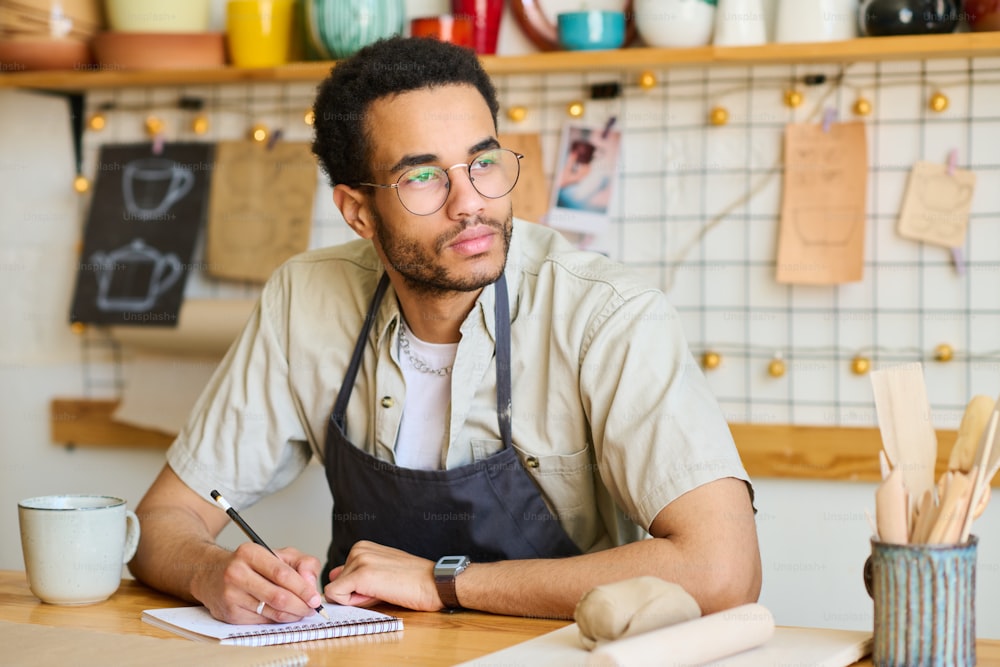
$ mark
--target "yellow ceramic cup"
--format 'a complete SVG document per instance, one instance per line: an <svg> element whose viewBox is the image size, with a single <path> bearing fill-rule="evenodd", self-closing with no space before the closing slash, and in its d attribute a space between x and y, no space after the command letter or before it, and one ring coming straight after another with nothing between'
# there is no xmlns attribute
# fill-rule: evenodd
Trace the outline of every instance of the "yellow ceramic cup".
<svg viewBox="0 0 1000 667"><path fill-rule="evenodd" d="M232 64L239 67L271 67L289 62L292 45L294 10L294 0L230 0L227 5L226 20L226 29L229 57Z"/></svg>

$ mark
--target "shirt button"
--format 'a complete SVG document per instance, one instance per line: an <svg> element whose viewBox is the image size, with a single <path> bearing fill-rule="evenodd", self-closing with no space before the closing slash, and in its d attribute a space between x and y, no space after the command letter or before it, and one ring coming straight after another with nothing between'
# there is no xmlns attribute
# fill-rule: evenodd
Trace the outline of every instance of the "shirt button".
<svg viewBox="0 0 1000 667"><path fill-rule="evenodd" d="M381 406L385 408L389 408L393 407L394 403L394 399L390 396L384 396L381 400Z"/></svg>
<svg viewBox="0 0 1000 667"><path fill-rule="evenodd" d="M530 468L538 468L540 464L539 459L533 456L528 456L525 460L525 464Z"/></svg>

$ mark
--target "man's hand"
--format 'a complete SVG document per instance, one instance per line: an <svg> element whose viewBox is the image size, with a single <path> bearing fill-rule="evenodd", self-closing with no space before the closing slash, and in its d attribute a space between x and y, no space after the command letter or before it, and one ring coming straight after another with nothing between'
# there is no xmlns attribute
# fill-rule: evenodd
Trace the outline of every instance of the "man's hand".
<svg viewBox="0 0 1000 667"><path fill-rule="evenodd" d="M334 568L330 574L331 582L325 586L324 592L327 599L335 603L354 606L370 606L380 601L419 611L437 611L443 608L433 577L434 562L396 549L365 541L359 541L351 549L344 565Z"/></svg>
<svg viewBox="0 0 1000 667"><path fill-rule="evenodd" d="M235 552L223 553L214 566L204 568L192 578L192 594L205 605L214 617L232 624L258 624L270 621L282 623L297 621L314 613L314 608L323 603L317 589L318 573L321 567L319 561L292 548L279 549L275 551L277 558L261 546L249 542L241 545ZM261 601L265 606L257 613Z"/></svg>

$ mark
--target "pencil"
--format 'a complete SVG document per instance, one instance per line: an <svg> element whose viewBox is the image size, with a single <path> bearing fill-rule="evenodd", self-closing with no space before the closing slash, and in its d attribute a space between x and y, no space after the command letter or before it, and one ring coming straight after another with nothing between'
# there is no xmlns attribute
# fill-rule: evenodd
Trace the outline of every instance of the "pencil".
<svg viewBox="0 0 1000 667"><path fill-rule="evenodd" d="M246 535L250 540L266 549L273 555L278 556L246 522L239 514L224 498L216 489L210 492L211 497L224 509L227 514L238 526ZM315 607L316 612L328 620L330 620L329 616L322 605Z"/></svg>

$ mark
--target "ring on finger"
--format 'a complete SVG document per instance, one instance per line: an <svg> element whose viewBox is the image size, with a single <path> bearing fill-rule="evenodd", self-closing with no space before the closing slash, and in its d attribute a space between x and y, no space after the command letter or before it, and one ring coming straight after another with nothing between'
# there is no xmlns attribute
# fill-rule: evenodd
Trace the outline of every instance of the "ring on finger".
<svg viewBox="0 0 1000 667"><path fill-rule="evenodd" d="M265 601L261 600L256 608L256 614L261 615L265 606Z"/></svg>

